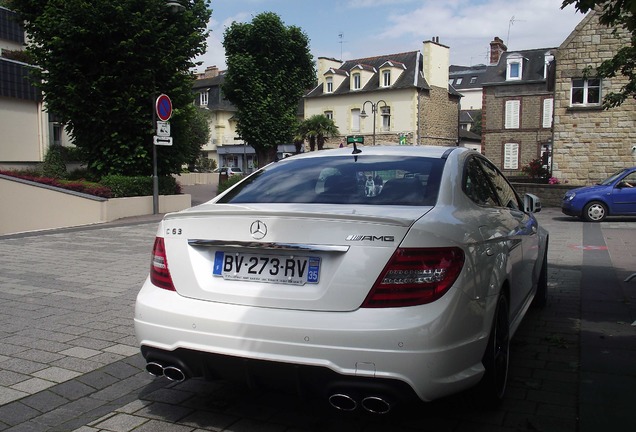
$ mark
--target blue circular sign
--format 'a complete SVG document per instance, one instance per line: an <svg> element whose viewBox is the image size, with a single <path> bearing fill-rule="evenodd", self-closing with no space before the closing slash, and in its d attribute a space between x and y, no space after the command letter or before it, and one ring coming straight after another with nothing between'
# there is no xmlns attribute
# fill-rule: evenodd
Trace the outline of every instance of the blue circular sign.
<svg viewBox="0 0 636 432"><path fill-rule="evenodd" d="M172 114L172 104L171 100L167 95L161 94L156 101L156 112L158 117L161 121L165 121L169 120Z"/></svg>

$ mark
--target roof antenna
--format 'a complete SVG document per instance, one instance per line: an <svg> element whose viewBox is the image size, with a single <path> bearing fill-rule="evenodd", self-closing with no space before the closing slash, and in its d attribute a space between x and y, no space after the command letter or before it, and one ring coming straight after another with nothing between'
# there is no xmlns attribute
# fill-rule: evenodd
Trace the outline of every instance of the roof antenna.
<svg viewBox="0 0 636 432"><path fill-rule="evenodd" d="M340 32L338 36L339 36L340 40L340 60L342 63L343 53L343 43L347 42L343 40L344 34L343 32Z"/></svg>
<svg viewBox="0 0 636 432"><path fill-rule="evenodd" d="M515 18L514 14L510 19L509 21L508 30L506 41L505 43L509 46L510 46L510 27L516 22L523 22L526 20L521 20L515 19Z"/></svg>

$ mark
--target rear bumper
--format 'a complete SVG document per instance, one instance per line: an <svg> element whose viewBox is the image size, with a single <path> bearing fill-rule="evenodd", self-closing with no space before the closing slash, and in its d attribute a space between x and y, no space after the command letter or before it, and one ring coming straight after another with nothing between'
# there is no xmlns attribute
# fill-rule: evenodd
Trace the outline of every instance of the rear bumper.
<svg viewBox="0 0 636 432"><path fill-rule="evenodd" d="M193 377L202 377L209 380L219 379L241 383L250 388L261 388L297 394L308 397L318 397L326 400L334 394L347 394L358 403L364 398L375 397L395 403L400 402L410 402L419 399L411 387L401 380L344 376L324 367L293 364L223 355L180 348L174 351L167 351L142 345L141 352L148 363L153 362L166 366L175 366L184 372L186 378Z"/></svg>
<svg viewBox="0 0 636 432"><path fill-rule="evenodd" d="M144 356L148 362L177 365L190 377L220 378L277 388L282 387L326 395L344 388L369 389L392 398L402 395L414 396L427 402L465 389L479 382L484 371L481 361L489 335L481 328L489 328L482 315L455 317L452 311L463 310L485 311L488 307L472 308L455 304L467 300L462 294L452 290L435 303L418 307L385 309L361 309L351 312L316 312L250 307L193 300L155 287L148 280L138 295L135 312L135 329Z"/></svg>

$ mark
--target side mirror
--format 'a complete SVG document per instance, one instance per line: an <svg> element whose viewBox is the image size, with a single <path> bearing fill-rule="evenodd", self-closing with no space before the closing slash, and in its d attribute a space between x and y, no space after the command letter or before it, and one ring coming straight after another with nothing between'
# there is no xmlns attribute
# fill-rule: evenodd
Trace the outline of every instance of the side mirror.
<svg viewBox="0 0 636 432"><path fill-rule="evenodd" d="M532 194L526 193L523 198L524 207L524 211L528 213L537 213L541 211L541 202L538 196Z"/></svg>

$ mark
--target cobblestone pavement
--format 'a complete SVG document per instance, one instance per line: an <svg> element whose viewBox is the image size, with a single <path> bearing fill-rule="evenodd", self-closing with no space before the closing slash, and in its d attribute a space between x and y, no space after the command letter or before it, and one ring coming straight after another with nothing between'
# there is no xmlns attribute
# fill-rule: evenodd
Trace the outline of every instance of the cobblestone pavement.
<svg viewBox="0 0 636 432"><path fill-rule="evenodd" d="M302 400L294 396L250 390L230 383L193 380L175 384L146 374L132 326L134 299L147 273L158 218L89 227L0 237L0 431L108 431L115 432L138 431L283 431L288 432L311 431L634 431L636 424L632 411L636 405L636 282L623 282L636 268L636 221L630 218L593 225L562 216L558 209L544 209L538 218L550 231L549 303L543 310L531 309L513 340L509 393L499 410L481 411L466 393L428 404L398 407L388 415L376 416L359 412L345 414L328 407L325 401Z"/></svg>

